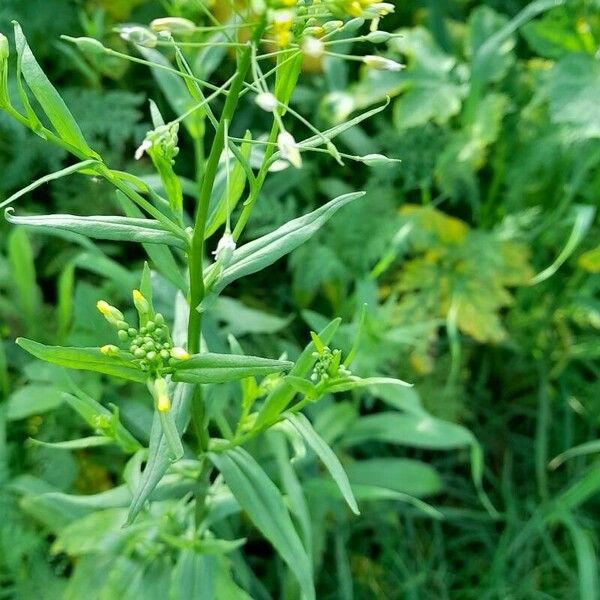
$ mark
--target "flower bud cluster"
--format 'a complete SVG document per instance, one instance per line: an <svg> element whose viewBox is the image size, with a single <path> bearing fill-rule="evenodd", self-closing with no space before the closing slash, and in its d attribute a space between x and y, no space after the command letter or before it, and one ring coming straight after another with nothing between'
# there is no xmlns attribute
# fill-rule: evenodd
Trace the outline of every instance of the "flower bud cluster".
<svg viewBox="0 0 600 600"><path fill-rule="evenodd" d="M153 376L158 376L166 369L175 365L180 361L189 359L190 355L182 348L173 345L169 329L162 314L158 313L152 315L149 303L139 291L134 290L134 301L140 317L144 316L144 324L137 328L130 325L119 310L104 301L97 302L97 308L110 324L116 328L119 341L127 347L125 351L114 345L105 345L99 349L104 355L117 357L132 358L139 366L141 370L147 372Z"/></svg>
<svg viewBox="0 0 600 600"><path fill-rule="evenodd" d="M328 346L324 346L320 351L313 352L311 355L317 359L311 375L311 380L316 383L319 382L325 382L331 379L342 377L347 377L351 375L351 371L345 368L341 363L341 350L337 349L331 350Z"/></svg>
<svg viewBox="0 0 600 600"><path fill-rule="evenodd" d="M162 125L148 132L145 139L136 151L135 156L136 160L140 159L145 151L155 160L158 159L164 160L173 166L175 157L179 154L178 137L179 123L170 123L172 124Z"/></svg>

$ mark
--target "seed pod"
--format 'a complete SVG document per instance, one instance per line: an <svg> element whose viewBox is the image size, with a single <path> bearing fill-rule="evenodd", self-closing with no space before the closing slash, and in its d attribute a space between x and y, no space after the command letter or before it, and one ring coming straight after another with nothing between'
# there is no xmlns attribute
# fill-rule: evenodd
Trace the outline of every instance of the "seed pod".
<svg viewBox="0 0 600 600"><path fill-rule="evenodd" d="M105 53L107 49L99 40L88 37L75 37L65 36L62 38L74 44L85 54L89 56L99 56Z"/></svg>
<svg viewBox="0 0 600 600"><path fill-rule="evenodd" d="M189 33L193 32L196 28L195 24L189 19L177 17L167 17L163 18L158 18L153 20L150 24L150 28L155 32L168 31L175 34Z"/></svg>
<svg viewBox="0 0 600 600"><path fill-rule="evenodd" d="M365 164L370 167L376 167L390 164L396 162L401 162L397 159L391 159L383 155L379 154L369 154L358 158L359 161Z"/></svg>
<svg viewBox="0 0 600 600"><path fill-rule="evenodd" d="M391 33L383 31L373 31L366 35L365 38L368 41L375 44L378 44L387 42L394 37Z"/></svg>
<svg viewBox="0 0 600 600"><path fill-rule="evenodd" d="M403 69L404 65L390 59L378 56L372 55L365 55L363 58L363 63L368 67L373 69L397 72Z"/></svg>

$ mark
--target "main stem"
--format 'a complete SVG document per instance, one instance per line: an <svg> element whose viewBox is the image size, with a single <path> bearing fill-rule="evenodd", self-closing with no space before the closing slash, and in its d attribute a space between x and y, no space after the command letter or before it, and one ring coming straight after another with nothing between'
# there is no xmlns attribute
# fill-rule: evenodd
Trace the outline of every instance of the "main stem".
<svg viewBox="0 0 600 600"><path fill-rule="evenodd" d="M189 272L190 286L189 301L190 311L188 323L188 351L193 354L200 351L201 314L197 309L204 297L205 291L203 272L204 239L209 203L217 172L219 160L224 146L224 138L225 122L231 121L237 105L250 64L252 47L249 43L241 56L237 65L237 72L227 96L224 107L207 161L199 194L194 226L189 255ZM258 42L264 29L264 24L260 24L255 31L252 43Z"/></svg>

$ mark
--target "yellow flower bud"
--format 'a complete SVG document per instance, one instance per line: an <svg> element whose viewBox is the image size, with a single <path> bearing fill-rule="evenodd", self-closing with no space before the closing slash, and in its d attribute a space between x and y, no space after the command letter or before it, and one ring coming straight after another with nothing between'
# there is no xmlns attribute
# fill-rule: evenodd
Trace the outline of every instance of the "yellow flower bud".
<svg viewBox="0 0 600 600"><path fill-rule="evenodd" d="M156 400L156 407L159 412L168 412L171 407L171 402L168 393L168 386L166 380L162 378L159 378L154 381L154 387L153 394Z"/></svg>
<svg viewBox="0 0 600 600"><path fill-rule="evenodd" d="M171 407L171 403L169 398L166 394L162 394L158 397L157 402L157 408L159 412L167 412L169 411Z"/></svg>
<svg viewBox="0 0 600 600"><path fill-rule="evenodd" d="M173 348L172 348L170 353L172 358L176 359L177 360L187 360L190 358L190 354L184 349L180 347L175 347Z"/></svg>
<svg viewBox="0 0 600 600"><path fill-rule="evenodd" d="M150 306L147 300L139 290L135 289L132 293L134 305L140 314L146 314L150 311Z"/></svg>
<svg viewBox="0 0 600 600"><path fill-rule="evenodd" d="M124 314L116 308L105 301L101 300L97 302L96 306L99 311L111 325L116 326L124 320Z"/></svg>
<svg viewBox="0 0 600 600"><path fill-rule="evenodd" d="M114 356L118 353L119 349L117 346L111 345L105 345L100 348L100 352L105 355L108 356Z"/></svg>

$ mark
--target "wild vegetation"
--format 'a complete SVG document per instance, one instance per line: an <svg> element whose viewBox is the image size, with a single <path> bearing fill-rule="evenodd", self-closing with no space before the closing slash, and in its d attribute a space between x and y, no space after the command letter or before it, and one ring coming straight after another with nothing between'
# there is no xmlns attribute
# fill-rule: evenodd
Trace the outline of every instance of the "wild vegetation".
<svg viewBox="0 0 600 600"><path fill-rule="evenodd" d="M0 12L0 405L0 598L143 598L503 599L598 599L600 364L600 259L598 205L600 183L600 5L597 0L456 0L380 3L363 0L212 2L205 0L3 1Z"/></svg>

